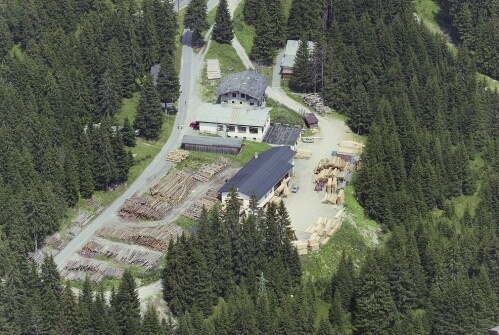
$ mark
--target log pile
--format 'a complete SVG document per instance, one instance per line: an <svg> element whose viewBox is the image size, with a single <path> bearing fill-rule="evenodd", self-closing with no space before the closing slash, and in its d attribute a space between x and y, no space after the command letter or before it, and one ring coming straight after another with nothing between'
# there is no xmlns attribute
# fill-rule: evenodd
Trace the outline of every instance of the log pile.
<svg viewBox="0 0 499 335"><path fill-rule="evenodd" d="M325 169L334 168L332 169L336 168L342 171L349 168L351 169L354 168L349 166L352 165L348 163L341 158L336 156L332 156L332 157L321 159L318 165L314 171L316 174Z"/></svg>
<svg viewBox="0 0 499 335"><path fill-rule="evenodd" d="M167 211L166 207L161 210L151 207L151 200L145 197L133 197L126 200L124 204L119 208L118 215L123 218L141 218L147 220L158 220L163 219Z"/></svg>
<svg viewBox="0 0 499 335"><path fill-rule="evenodd" d="M183 171L175 170L173 172L164 177L154 186L150 190L150 194L157 199L159 199L169 205L175 205L182 201L188 194L190 190L194 187L195 179L189 174ZM154 202L150 206L157 210L161 210L166 207Z"/></svg>
<svg viewBox="0 0 499 335"><path fill-rule="evenodd" d="M119 241L127 243L141 245L150 248L154 250L163 252L167 250L170 241L175 240L182 232L182 228L172 224L167 225L167 226L159 228L140 228L127 230L107 227L100 228L95 235L105 238Z"/></svg>
<svg viewBox="0 0 499 335"><path fill-rule="evenodd" d="M168 161L174 162L175 163L179 163L189 157L189 151L178 149L167 154L166 158L164 158Z"/></svg>
<svg viewBox="0 0 499 335"><path fill-rule="evenodd" d="M343 215L343 209L335 217L331 218L323 217L319 217L315 225L308 228L306 231L312 234L308 240L308 247L309 251L318 251L319 247L327 243L331 237L337 230L340 226Z"/></svg>
<svg viewBox="0 0 499 335"><path fill-rule="evenodd" d="M203 205L208 212L219 202L218 196L218 192L216 188L212 188L200 199L194 204L189 207L183 214L183 215L192 220L197 221L201 217Z"/></svg>
<svg viewBox="0 0 499 335"><path fill-rule="evenodd" d="M142 266L146 272L157 266L161 262L162 254L154 251L143 251L137 250L117 244L108 244L104 245L94 241L90 241L85 244L78 252L80 255L91 258L101 255L114 258L117 262Z"/></svg>
<svg viewBox="0 0 499 335"><path fill-rule="evenodd" d="M82 276L80 275L75 275L75 273L87 273L87 272L99 274L95 279L95 281L99 281L103 278L121 278L125 269L119 268L115 268L111 267L105 262L92 259L88 259L84 258L86 259L81 259L69 261L61 273L62 277L67 280L80 280L85 279L84 275L82 279L75 279L74 276Z"/></svg>
<svg viewBox="0 0 499 335"><path fill-rule="evenodd" d="M303 96L304 101L307 105L311 107L316 111L320 113L331 113L332 109L328 106L326 106L324 101L320 95L321 94L315 93L310 93L312 94L307 94Z"/></svg>
<svg viewBox="0 0 499 335"><path fill-rule="evenodd" d="M201 182L207 182L211 180L216 174L224 170L229 165L229 161L225 158L220 158L218 159L212 163L204 166L193 175L193 178Z"/></svg>

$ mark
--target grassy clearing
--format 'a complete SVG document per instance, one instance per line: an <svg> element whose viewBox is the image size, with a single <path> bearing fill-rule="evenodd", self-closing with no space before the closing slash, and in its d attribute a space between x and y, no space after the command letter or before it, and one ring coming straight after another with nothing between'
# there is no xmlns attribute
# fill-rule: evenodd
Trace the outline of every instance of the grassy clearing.
<svg viewBox="0 0 499 335"><path fill-rule="evenodd" d="M137 92L135 92L132 97L133 98L124 98L122 101L122 106L119 113L116 116L116 118L117 124L122 126L124 123L125 118L128 117L129 120L132 125L134 121L138 105L141 95L141 93Z"/></svg>
<svg viewBox="0 0 499 335"><path fill-rule="evenodd" d="M221 44L215 41L212 41L205 57L207 59L219 59L222 78L225 75L229 73L242 71L246 68L238 56L234 48L229 44ZM216 100L215 92L221 80L208 80L206 70L203 68L201 80L202 94L203 100L210 102L215 102Z"/></svg>
<svg viewBox="0 0 499 335"><path fill-rule="evenodd" d="M8 56L11 58L16 58L22 62L25 60L25 54L22 49L20 44L17 44L9 51Z"/></svg>
<svg viewBox="0 0 499 335"><path fill-rule="evenodd" d="M210 10L207 15L207 19L209 26L210 26L214 25L215 21L216 13L218 6L219 5L217 5Z"/></svg>
<svg viewBox="0 0 499 335"><path fill-rule="evenodd" d="M175 166L179 169L186 169L197 170L204 165L209 164L221 157L224 157L230 160L234 165L234 166L241 167L243 166L253 158L255 153L263 152L271 148L271 146L265 143L260 142L244 141L243 146L241 152L237 155L228 155L211 153L199 152L191 151L188 158Z"/></svg>
<svg viewBox="0 0 499 335"><path fill-rule="evenodd" d="M177 220L172 223L176 225L177 225L184 229L184 231L188 231L196 225L197 225L197 222L186 217L182 215L177 219Z"/></svg>
<svg viewBox="0 0 499 335"><path fill-rule="evenodd" d="M363 209L354 197L354 191L353 186L349 185L346 189L345 207L348 215L337 232L332 237L327 244L322 247L318 252L312 253L302 258L303 264L303 272L311 275L318 280L329 280L334 273L339 262L343 251L346 251L352 258L357 266L364 258L367 251L375 245L375 238L374 232L379 230L380 226L378 223L365 217Z"/></svg>
<svg viewBox="0 0 499 335"><path fill-rule="evenodd" d="M245 50L247 54L250 54L253 44L253 39L255 35L255 28L245 23L244 18L243 9L245 1L241 1L241 2L236 9L234 15L233 19L233 23L235 35Z"/></svg>
<svg viewBox="0 0 499 335"><path fill-rule="evenodd" d="M301 115L283 105L276 101L266 98L266 106L272 108L270 114L271 122L287 124L292 125L296 125L305 126L304 120Z"/></svg>

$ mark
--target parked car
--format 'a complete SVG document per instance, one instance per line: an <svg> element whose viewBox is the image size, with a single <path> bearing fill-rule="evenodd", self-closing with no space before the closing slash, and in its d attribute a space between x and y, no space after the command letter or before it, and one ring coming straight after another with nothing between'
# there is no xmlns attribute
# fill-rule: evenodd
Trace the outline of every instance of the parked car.
<svg viewBox="0 0 499 335"><path fill-rule="evenodd" d="M292 193L297 193L299 189L299 185L295 184L293 184L291 190Z"/></svg>
<svg viewBox="0 0 499 335"><path fill-rule="evenodd" d="M190 127L194 129L192 130L199 130L199 123L198 121L194 121L190 123Z"/></svg>

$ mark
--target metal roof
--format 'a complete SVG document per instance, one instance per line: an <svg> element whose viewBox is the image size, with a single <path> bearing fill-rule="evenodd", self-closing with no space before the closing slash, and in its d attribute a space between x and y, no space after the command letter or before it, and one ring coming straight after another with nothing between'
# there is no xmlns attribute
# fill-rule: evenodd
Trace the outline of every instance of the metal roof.
<svg viewBox="0 0 499 335"><path fill-rule="evenodd" d="M263 142L276 145L288 145L292 146L295 145L297 141L300 136L301 128L300 126L292 126L279 123L273 123L269 128L263 139Z"/></svg>
<svg viewBox="0 0 499 335"><path fill-rule="evenodd" d="M315 114L313 113L309 113L304 116L305 121L310 125L311 124L317 124L319 122Z"/></svg>
<svg viewBox="0 0 499 335"><path fill-rule="evenodd" d="M257 155L259 156L251 160L228 181L218 192L229 192L232 186L236 187L240 193L250 196L254 193L259 200L290 171L294 166L288 162L294 157L296 152L287 147L275 147Z"/></svg>
<svg viewBox="0 0 499 335"><path fill-rule="evenodd" d="M295 59L299 45L300 41L298 40L288 40L286 44L285 53L285 54L281 61L281 67L286 68L292 68L294 65ZM313 52L315 46L313 41L308 41L308 46L309 52Z"/></svg>
<svg viewBox="0 0 499 335"><path fill-rule="evenodd" d="M203 136L194 136L184 135L182 140L182 144L192 144L196 145L215 146L224 147L237 148L241 148L244 139L228 138L217 137Z"/></svg>
<svg viewBox="0 0 499 335"><path fill-rule="evenodd" d="M227 104L212 104L206 103L201 105L197 118L197 121L207 123L215 123L264 127L269 118L271 108L263 107L253 107L245 105Z"/></svg>
<svg viewBox="0 0 499 335"><path fill-rule="evenodd" d="M161 65L160 64L156 64L152 66L151 65L150 72L154 86L155 85L157 84L157 80L161 67Z"/></svg>
<svg viewBox="0 0 499 335"><path fill-rule="evenodd" d="M225 76L217 89L216 94L218 96L231 92L240 92L248 95L252 97L259 98L263 96L270 80L270 79L254 71L247 70L241 72L229 74Z"/></svg>

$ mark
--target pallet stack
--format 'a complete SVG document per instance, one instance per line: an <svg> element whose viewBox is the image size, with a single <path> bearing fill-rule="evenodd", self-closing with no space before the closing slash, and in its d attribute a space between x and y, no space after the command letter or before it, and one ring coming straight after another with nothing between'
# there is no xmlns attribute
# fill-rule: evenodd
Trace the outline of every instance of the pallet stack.
<svg viewBox="0 0 499 335"><path fill-rule="evenodd" d="M228 160L224 158L220 158L218 159L212 163L204 166L193 175L193 178L201 182L207 182L211 180L215 175L226 169L229 164Z"/></svg>
<svg viewBox="0 0 499 335"><path fill-rule="evenodd" d="M311 157L312 153L310 150L301 149L297 149L297 152L295 156L296 159L309 159Z"/></svg>
<svg viewBox="0 0 499 335"><path fill-rule="evenodd" d="M175 162L173 163L178 163L188 158L189 156L189 151L178 149L169 153L168 154L165 159L168 161Z"/></svg>

